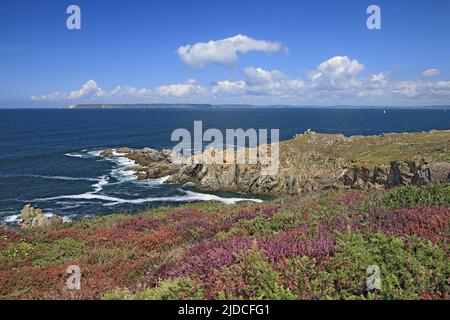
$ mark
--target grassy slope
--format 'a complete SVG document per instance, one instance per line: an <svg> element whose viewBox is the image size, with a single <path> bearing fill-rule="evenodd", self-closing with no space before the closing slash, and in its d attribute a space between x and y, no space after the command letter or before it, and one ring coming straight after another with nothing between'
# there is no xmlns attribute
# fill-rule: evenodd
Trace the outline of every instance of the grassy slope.
<svg viewBox="0 0 450 320"><path fill-rule="evenodd" d="M418 156L422 157L428 160L441 161L450 161L450 130L397 134L396 133L377 136L359 136L347 137L329 134L305 134L281 143L280 154L282 160L292 159L292 156L299 155L309 152L315 153L335 159L339 158L358 163L364 163L370 166L383 164L387 164L393 161L411 160Z"/></svg>
<svg viewBox="0 0 450 320"><path fill-rule="evenodd" d="M448 244L450 209L450 185L423 188L404 187L387 192L369 193L354 191L318 194L303 198L286 198L263 204L243 204L230 207L215 203L203 203L181 206L176 208L160 207L135 216L114 215L75 222L61 226L29 231L0 229L0 298L69 299L203 299L207 298L270 299L420 299L448 299L448 281L450 274ZM79 265L82 271L82 288L79 292L65 289L67 265ZM381 268L382 290L366 290L366 268L375 264Z"/></svg>

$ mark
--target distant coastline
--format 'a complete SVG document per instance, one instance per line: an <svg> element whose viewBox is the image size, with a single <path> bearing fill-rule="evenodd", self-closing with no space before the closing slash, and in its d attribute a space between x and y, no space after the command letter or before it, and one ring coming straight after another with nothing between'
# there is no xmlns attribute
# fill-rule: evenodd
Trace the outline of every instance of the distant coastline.
<svg viewBox="0 0 450 320"><path fill-rule="evenodd" d="M450 106L345 106L339 105L331 106L306 106L284 105L262 105L240 104L197 104L175 103L174 104L168 103L158 103L124 104L77 104L66 106L66 109L238 109L246 108L251 109L272 109L276 108L285 109L292 109L301 108L305 109L310 108L318 108L325 109L329 108L352 109L376 109L380 110L387 109L444 109L450 109Z"/></svg>

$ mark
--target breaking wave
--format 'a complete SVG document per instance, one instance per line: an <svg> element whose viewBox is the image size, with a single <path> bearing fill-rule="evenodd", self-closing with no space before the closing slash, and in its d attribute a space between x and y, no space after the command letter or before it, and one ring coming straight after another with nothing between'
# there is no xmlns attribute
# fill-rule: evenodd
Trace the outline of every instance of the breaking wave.
<svg viewBox="0 0 450 320"><path fill-rule="evenodd" d="M228 204L233 204L244 201L250 201L258 203L264 202L260 199L246 198L231 198L219 197L219 196L178 189L183 195L160 197L152 197L133 199L127 199L99 194L95 192L87 192L82 194L70 195L65 195L53 197L36 199L32 201L45 201L65 199L80 200L96 200L105 201L104 206L113 206L121 204L140 204L154 202L182 202L205 201L216 201Z"/></svg>

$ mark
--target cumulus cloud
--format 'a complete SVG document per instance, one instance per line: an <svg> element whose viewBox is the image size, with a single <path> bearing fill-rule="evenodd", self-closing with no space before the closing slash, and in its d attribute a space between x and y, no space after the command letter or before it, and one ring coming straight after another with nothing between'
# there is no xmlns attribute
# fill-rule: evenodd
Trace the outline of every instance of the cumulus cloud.
<svg viewBox="0 0 450 320"><path fill-rule="evenodd" d="M92 96L94 97L101 96L105 94L104 90L98 87L96 82L92 80L89 80L78 90L73 91L69 93L68 98L69 99L77 99L84 98Z"/></svg>
<svg viewBox="0 0 450 320"><path fill-rule="evenodd" d="M222 80L224 81L219 81L213 86L212 91L213 94L226 95L242 95L246 94L247 88L247 83L244 81L236 81Z"/></svg>
<svg viewBox="0 0 450 320"><path fill-rule="evenodd" d="M97 83L93 80L89 80L85 83L84 83L80 89L72 91L68 93L63 93L55 92L44 95L36 96L32 96L31 99L36 101L45 100L67 100L86 99L96 97L100 97L105 95L105 91L97 86Z"/></svg>
<svg viewBox="0 0 450 320"><path fill-rule="evenodd" d="M283 49L288 50L281 44L282 43L264 40L256 40L244 35L240 34L235 36L219 40L206 42L201 42L191 45L182 46L177 49L177 52L182 61L188 66L196 68L203 68L206 64L211 63L221 65L231 65L236 63L238 53L245 53L253 51L269 53L277 52Z"/></svg>
<svg viewBox="0 0 450 320"><path fill-rule="evenodd" d="M110 91L106 91L98 87L95 81L91 80L87 81L80 89L65 93L55 92L38 96L31 96L31 100L38 101L65 101L69 100L84 101L93 101L101 99L116 100L133 100L142 99L146 100L161 97L176 97L174 98L191 97L206 94L207 90L201 87L195 80L191 79L185 83L165 85L154 89L146 88L139 89L134 87L125 85L117 87Z"/></svg>
<svg viewBox="0 0 450 320"><path fill-rule="evenodd" d="M427 88L427 83L423 81L419 80L415 81L401 81L395 84L393 89L393 93L399 96L413 98L411 97L416 97L422 95L423 95Z"/></svg>
<svg viewBox="0 0 450 320"><path fill-rule="evenodd" d="M190 97L204 95L207 93L207 90L201 86L194 80L190 79L185 83L174 84L161 86L155 89L156 95L163 97Z"/></svg>
<svg viewBox="0 0 450 320"><path fill-rule="evenodd" d="M370 80L372 87L377 88L384 87L387 85L388 81L385 73L381 72L381 73L372 75Z"/></svg>
<svg viewBox="0 0 450 320"><path fill-rule="evenodd" d="M423 71L422 73L422 77L426 78L427 77L438 76L440 74L440 70L435 68L431 68L433 69L428 69Z"/></svg>
<svg viewBox="0 0 450 320"><path fill-rule="evenodd" d="M401 81L395 84L393 91L396 95L401 97L408 98L415 98L438 99L443 98L448 99L450 96L450 81L427 82L423 80L416 80L414 81Z"/></svg>
<svg viewBox="0 0 450 320"><path fill-rule="evenodd" d="M143 88L141 89L136 88L129 86L126 85L122 86L118 86L110 92L105 94L106 96L114 98L137 98L137 97L141 98L150 97L152 94L152 89Z"/></svg>
<svg viewBox="0 0 450 320"><path fill-rule="evenodd" d="M316 70L314 70L309 74L309 78L312 82L312 88L324 90L347 90L361 86L361 81L355 76L364 70L364 65L359 63L357 60L351 60L346 56L335 56L324 62L319 65Z"/></svg>
<svg viewBox="0 0 450 320"><path fill-rule="evenodd" d="M186 101L198 101L202 103L207 103L213 101L221 101L225 103L250 101L261 104L278 104L286 102L293 104L303 101L313 104L340 104L344 103L365 104L396 103L408 105L423 103L448 103L450 96L450 81L430 81L425 78L415 80L393 81L389 79L390 71L385 71L365 76L361 74L365 66L354 59L344 56L336 56L319 64L315 70L311 71L305 79L293 78L278 70L269 70L259 67L247 67L243 69L243 78L235 80L226 79L217 81L207 88L192 79L182 83L168 84L153 88L137 88L127 85L117 86L112 91L107 91L99 87L95 81L90 80L83 84L79 89L67 92L57 92L31 97L34 101L74 101L81 102L90 101L119 102L124 100L137 102Z"/></svg>
<svg viewBox="0 0 450 320"><path fill-rule="evenodd" d="M297 95L301 93L305 88L304 82L297 79L291 79L281 72L277 70L266 70L259 67L248 67L244 69L245 80L235 81L223 80L216 83L213 88L212 93L222 95L246 95L261 96L265 95L270 96L280 96Z"/></svg>
<svg viewBox="0 0 450 320"><path fill-rule="evenodd" d="M272 83L287 78L286 75L281 72L277 70L268 71L263 69L259 67L258 68L252 67L248 67L244 69L244 72L247 78L247 82L250 84L254 84L258 85L259 84Z"/></svg>
<svg viewBox="0 0 450 320"><path fill-rule="evenodd" d="M335 56L324 62L319 65L318 70L321 73L335 77L342 76L351 76L355 75L364 70L364 66L356 60L351 60L346 56Z"/></svg>

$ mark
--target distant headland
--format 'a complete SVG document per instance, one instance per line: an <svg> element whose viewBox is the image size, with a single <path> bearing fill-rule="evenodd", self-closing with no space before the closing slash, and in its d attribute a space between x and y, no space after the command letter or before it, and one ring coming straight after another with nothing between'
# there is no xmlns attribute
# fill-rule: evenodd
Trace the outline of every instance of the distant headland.
<svg viewBox="0 0 450 320"><path fill-rule="evenodd" d="M282 109L287 108L293 109L300 108L330 108L353 109L377 109L381 110L388 109L444 109L442 110L450 109L450 106L374 106L366 106L348 105L350 106L340 105L318 106L312 105L308 106L286 105L263 105L241 104L212 104L168 103L148 103L122 104L98 103L96 104L76 104L67 106L66 109L241 109L245 108L252 109L261 109L278 108Z"/></svg>

